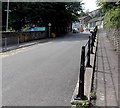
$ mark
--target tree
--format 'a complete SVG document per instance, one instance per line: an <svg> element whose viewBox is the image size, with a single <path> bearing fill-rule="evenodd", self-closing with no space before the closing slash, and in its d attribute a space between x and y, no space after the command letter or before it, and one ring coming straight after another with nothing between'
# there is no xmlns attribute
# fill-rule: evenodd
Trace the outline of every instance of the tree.
<svg viewBox="0 0 120 108"><path fill-rule="evenodd" d="M73 21L77 20L78 16L79 16L78 12L81 11L82 11L82 3L80 2L47 2L48 3L42 2L10 2L10 10L12 10L11 14L10 12L9 22L9 26L16 30L20 30L22 27L35 25L38 26L47 26L49 22L52 23L53 26L67 26ZM5 26L6 13L4 11L6 8L7 3L4 2L2 3L3 7L3 26Z"/></svg>
<svg viewBox="0 0 120 108"><path fill-rule="evenodd" d="M116 2L98 2L98 5L101 6L101 10L100 8L102 14L105 16L104 19L104 23L106 26L118 28L120 27L120 23L119 25L120 21L120 1Z"/></svg>

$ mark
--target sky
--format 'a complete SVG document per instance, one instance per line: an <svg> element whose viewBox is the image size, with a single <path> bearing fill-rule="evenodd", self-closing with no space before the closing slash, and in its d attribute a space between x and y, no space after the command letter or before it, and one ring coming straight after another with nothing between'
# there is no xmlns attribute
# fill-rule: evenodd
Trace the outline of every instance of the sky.
<svg viewBox="0 0 120 108"><path fill-rule="evenodd" d="M92 11L98 8L96 4L96 0L82 0L83 3L85 3L83 7L86 9L83 11L87 11L89 8L89 11Z"/></svg>

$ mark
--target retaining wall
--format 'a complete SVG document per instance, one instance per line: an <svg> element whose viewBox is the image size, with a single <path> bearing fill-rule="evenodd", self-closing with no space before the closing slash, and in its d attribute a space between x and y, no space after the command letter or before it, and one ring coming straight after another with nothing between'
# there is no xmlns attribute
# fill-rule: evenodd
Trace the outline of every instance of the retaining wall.
<svg viewBox="0 0 120 108"><path fill-rule="evenodd" d="M36 40L44 38L48 38L46 37L48 36L46 30L45 32L43 31L24 31L20 32L2 32L2 46L6 45L5 44L5 38L7 42L7 45L11 45L19 43L18 42L18 41L22 43L22 42L33 41L31 40Z"/></svg>
<svg viewBox="0 0 120 108"><path fill-rule="evenodd" d="M114 47L117 52L120 52L120 46L119 48L120 44L120 28L118 29L113 28L105 27L106 33L107 36L110 41L113 45Z"/></svg>

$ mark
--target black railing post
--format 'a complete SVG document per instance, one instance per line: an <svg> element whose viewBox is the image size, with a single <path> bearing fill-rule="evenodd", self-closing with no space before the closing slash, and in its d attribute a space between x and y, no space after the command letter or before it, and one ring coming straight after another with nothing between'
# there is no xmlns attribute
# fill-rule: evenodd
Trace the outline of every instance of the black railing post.
<svg viewBox="0 0 120 108"><path fill-rule="evenodd" d="M79 80L79 84L78 93L76 99L80 100L81 99L85 99L84 92L84 80L85 66L85 46L82 46L81 57L80 69Z"/></svg>
<svg viewBox="0 0 120 108"><path fill-rule="evenodd" d="M97 29L98 31L97 25L95 28L95 36L96 38Z"/></svg>
<svg viewBox="0 0 120 108"><path fill-rule="evenodd" d="M95 38L95 32L92 33L92 37L93 41L92 39L93 43L93 47L94 46Z"/></svg>
<svg viewBox="0 0 120 108"><path fill-rule="evenodd" d="M91 40L89 35L88 45L88 49L87 56L87 65L85 66L90 67L91 67L90 62L90 46L91 48L90 41L91 43L90 39Z"/></svg>
<svg viewBox="0 0 120 108"><path fill-rule="evenodd" d="M96 35L96 29L93 34L94 36L94 41L95 43Z"/></svg>
<svg viewBox="0 0 120 108"><path fill-rule="evenodd" d="M96 25L94 32L94 39L96 39L97 30L98 30Z"/></svg>
<svg viewBox="0 0 120 108"><path fill-rule="evenodd" d="M91 39L91 54L95 54L93 52L94 41L93 38L93 34L92 32Z"/></svg>

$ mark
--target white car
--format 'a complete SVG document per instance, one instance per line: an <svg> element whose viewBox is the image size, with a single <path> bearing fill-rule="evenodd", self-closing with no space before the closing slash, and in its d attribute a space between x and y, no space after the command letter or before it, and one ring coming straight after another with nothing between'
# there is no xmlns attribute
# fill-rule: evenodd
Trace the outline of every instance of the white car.
<svg viewBox="0 0 120 108"><path fill-rule="evenodd" d="M79 33L79 32L78 28L74 28L73 31L73 33Z"/></svg>
<svg viewBox="0 0 120 108"><path fill-rule="evenodd" d="M95 27L90 27L89 32L90 30L90 33L94 32Z"/></svg>

